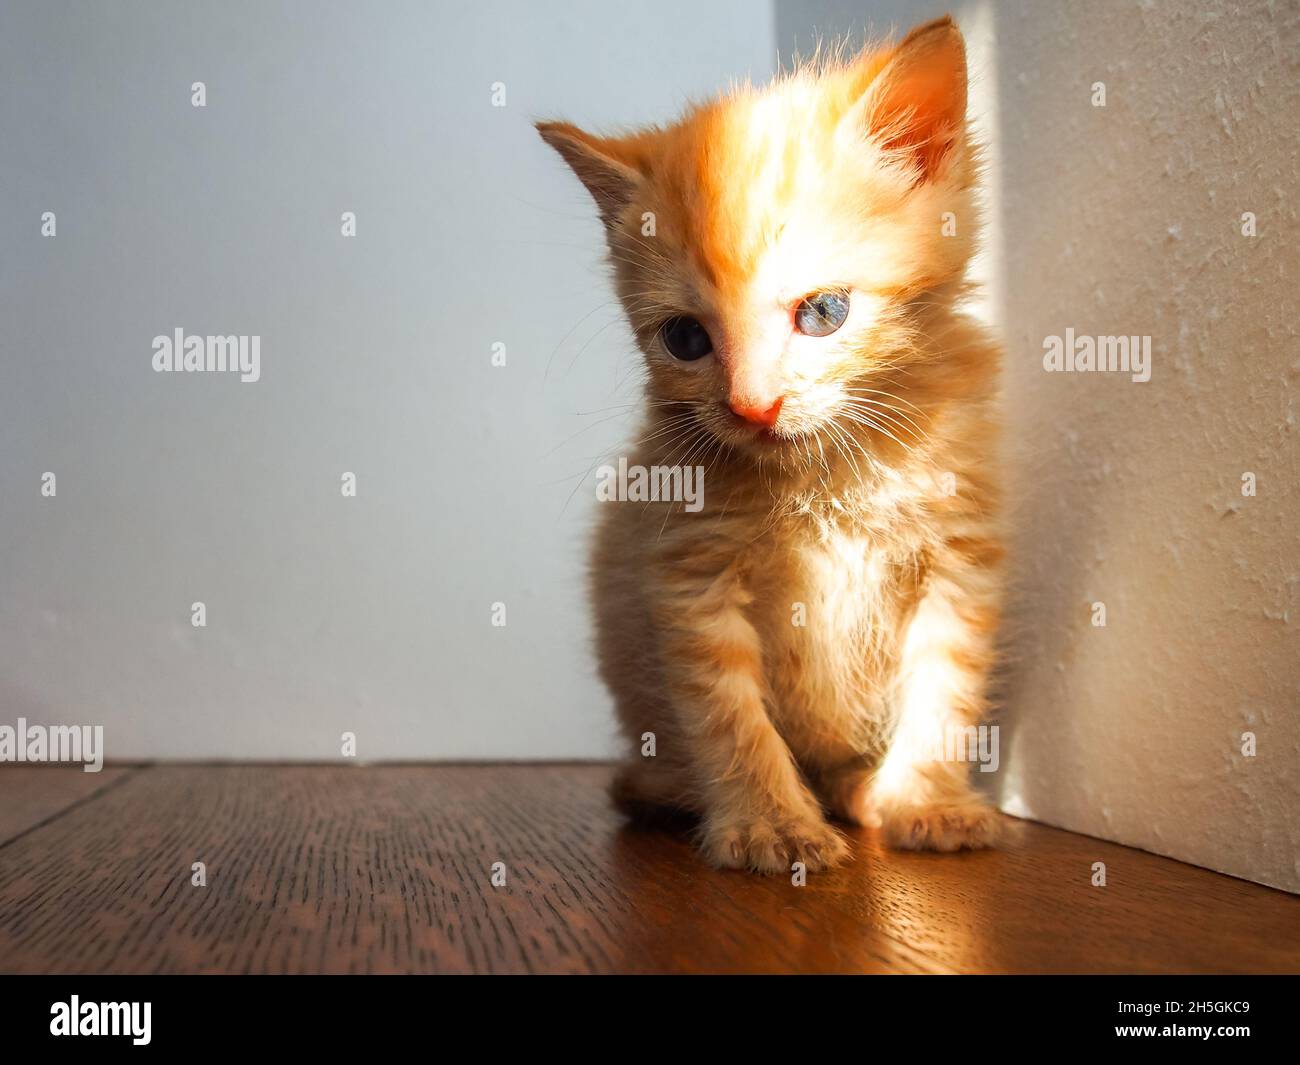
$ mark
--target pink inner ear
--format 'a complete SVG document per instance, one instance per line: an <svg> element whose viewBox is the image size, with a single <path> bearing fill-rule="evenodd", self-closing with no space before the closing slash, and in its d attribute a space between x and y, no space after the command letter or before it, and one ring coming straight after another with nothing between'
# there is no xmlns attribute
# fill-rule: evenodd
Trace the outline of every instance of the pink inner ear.
<svg viewBox="0 0 1300 1065"><path fill-rule="evenodd" d="M965 63L961 44L958 40L929 50L925 54L912 58L900 57L905 68L896 72L887 70L884 94L874 109L873 127L884 130L897 123L905 123L904 127L883 142L889 149L911 149L920 166L923 180L932 177L956 138L965 117L966 101Z"/></svg>

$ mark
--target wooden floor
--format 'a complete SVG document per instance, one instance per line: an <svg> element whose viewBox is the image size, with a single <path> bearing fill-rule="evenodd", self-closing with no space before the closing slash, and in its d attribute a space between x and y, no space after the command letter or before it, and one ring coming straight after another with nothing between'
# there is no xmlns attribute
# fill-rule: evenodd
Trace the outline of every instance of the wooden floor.
<svg viewBox="0 0 1300 1065"><path fill-rule="evenodd" d="M680 832L630 828L610 809L603 792L610 771L600 766L462 766L344 767L162 766L112 768L94 776L68 768L0 767L0 969L11 972L861 972L1300 972L1300 898L1129 849L1030 823L1010 822L1010 842L999 852L941 855L888 853L870 830L855 831L856 858L847 868L810 877L807 885L707 869ZM1106 863L1107 887L1091 886L1092 864ZM194 862L205 862L207 887L190 884ZM491 884L495 862L504 863L506 886Z"/></svg>

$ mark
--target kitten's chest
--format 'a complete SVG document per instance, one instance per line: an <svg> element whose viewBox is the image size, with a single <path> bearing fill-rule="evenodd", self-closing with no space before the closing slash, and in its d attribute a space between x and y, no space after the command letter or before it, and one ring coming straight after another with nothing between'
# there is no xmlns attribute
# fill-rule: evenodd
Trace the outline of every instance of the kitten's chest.
<svg viewBox="0 0 1300 1065"><path fill-rule="evenodd" d="M810 523L788 527L765 548L753 570L755 599L766 656L779 674L830 676L861 682L876 679L894 655L899 636L914 605L924 578L924 549L921 542L885 535L873 529L823 523Z"/></svg>

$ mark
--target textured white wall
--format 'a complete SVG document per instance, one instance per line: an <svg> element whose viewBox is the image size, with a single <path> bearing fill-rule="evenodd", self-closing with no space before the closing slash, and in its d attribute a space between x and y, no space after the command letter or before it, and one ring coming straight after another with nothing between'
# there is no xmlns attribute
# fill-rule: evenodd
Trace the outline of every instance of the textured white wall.
<svg viewBox="0 0 1300 1065"><path fill-rule="evenodd" d="M989 6L995 27L1002 202L997 225L1009 359L1006 377L1018 585L1013 592L1003 796L1008 810L1295 891L1300 889L1300 449L1296 421L1300 352L1297 342L1297 193L1300 27L1294 3L1050 3ZM1117 374L1052 374L1041 369L1043 339L1069 327L1081 335L1136 334L1153 337L1153 377L1144 385ZM1090 603L1106 604L1106 627L1091 625ZM1091 107L1091 85L1105 82L1106 107ZM1258 236L1242 236L1242 213L1257 215ZM1256 474L1258 495L1242 497L1242 474ZM1256 757L1241 754L1245 731L1257 736Z"/></svg>
<svg viewBox="0 0 1300 1065"><path fill-rule="evenodd" d="M590 124L657 119L741 76L767 77L775 60L769 7L746 3L643 2L517 3L5 3L0 10L0 721L104 725L108 758L334 758L342 731L356 731L362 759L603 756L613 750L608 700L593 676L581 574L593 495L580 476L627 428L609 407L630 401L631 348L604 284L599 225L583 191L530 127L532 117L562 115ZM179 327L195 333L261 335L261 381L152 372L151 339ZM341 472L358 474L358 498L340 497ZM190 603L206 602L207 628L190 627ZM340 236L340 212L356 212L358 236ZM492 602L507 603L507 628L490 626ZM207 83L207 108L192 108L190 84ZM57 237L40 236L42 212L57 213ZM490 85L505 82L506 108L490 107ZM490 366L491 344L507 344L507 367ZM58 475L55 499L39 494L44 471Z"/></svg>

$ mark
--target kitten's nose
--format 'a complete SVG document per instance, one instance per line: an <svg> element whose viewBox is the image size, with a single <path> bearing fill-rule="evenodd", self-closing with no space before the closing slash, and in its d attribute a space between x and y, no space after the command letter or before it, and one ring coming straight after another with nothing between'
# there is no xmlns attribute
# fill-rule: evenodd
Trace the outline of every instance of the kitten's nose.
<svg viewBox="0 0 1300 1065"><path fill-rule="evenodd" d="M728 404L731 411L739 417L755 425L765 428L771 428L777 421L783 402L783 397L778 397L771 405L765 407L764 403L738 399L733 400Z"/></svg>

